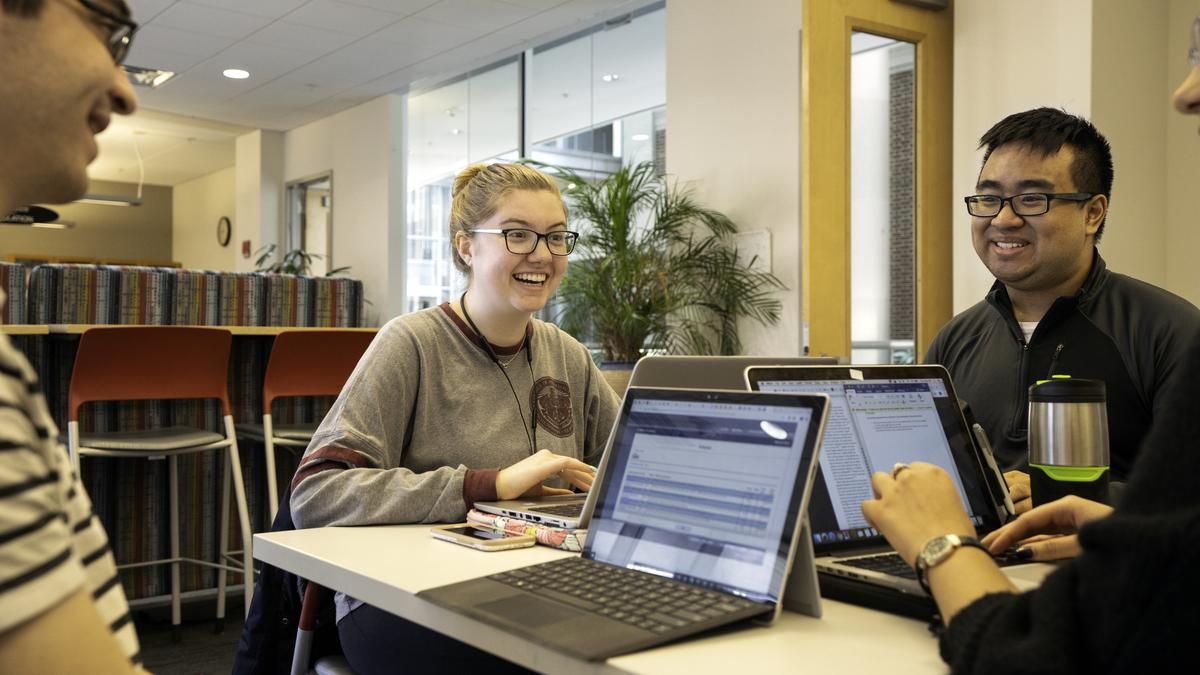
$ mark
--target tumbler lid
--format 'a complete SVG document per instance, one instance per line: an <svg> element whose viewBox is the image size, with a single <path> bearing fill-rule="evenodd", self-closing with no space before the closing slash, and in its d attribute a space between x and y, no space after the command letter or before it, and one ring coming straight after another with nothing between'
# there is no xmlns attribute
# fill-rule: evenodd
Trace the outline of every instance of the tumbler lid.
<svg viewBox="0 0 1200 675"><path fill-rule="evenodd" d="M1030 386L1029 391L1029 401L1047 403L1088 403L1095 402L1104 403L1106 399L1106 392L1105 383L1100 380L1065 378L1056 378Z"/></svg>

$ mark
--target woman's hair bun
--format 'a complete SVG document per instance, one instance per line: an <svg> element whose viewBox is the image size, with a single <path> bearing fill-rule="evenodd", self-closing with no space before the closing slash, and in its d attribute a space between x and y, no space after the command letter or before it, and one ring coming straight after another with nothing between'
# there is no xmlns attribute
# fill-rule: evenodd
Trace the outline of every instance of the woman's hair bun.
<svg viewBox="0 0 1200 675"><path fill-rule="evenodd" d="M487 169L488 164L481 163L477 163L469 166L458 173L455 178L452 189L452 197L457 197L471 182L479 173Z"/></svg>

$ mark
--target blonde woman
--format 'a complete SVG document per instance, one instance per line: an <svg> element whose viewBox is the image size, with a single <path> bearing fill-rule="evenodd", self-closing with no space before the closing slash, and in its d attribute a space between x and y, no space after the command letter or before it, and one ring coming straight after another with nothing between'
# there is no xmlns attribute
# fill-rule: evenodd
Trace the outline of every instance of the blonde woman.
<svg viewBox="0 0 1200 675"><path fill-rule="evenodd" d="M518 164L477 165L464 169L454 181L450 229L455 266L468 276L468 288L458 300L390 320L368 349L308 447L292 483L291 509L297 527L449 522L462 521L473 502L590 489L593 473L587 462L597 462L617 412L618 398L602 377L585 347L553 325L533 318L549 301L565 273L578 234L567 230L567 210L555 181L539 171ZM495 658L340 594L336 598L339 634L350 665L360 673L393 671L400 665L417 673L483 664L496 667Z"/></svg>

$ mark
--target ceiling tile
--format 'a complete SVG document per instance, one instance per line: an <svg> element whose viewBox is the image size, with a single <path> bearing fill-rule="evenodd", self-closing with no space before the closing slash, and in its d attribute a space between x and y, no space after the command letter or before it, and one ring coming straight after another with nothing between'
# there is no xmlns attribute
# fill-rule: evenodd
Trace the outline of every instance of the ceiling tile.
<svg viewBox="0 0 1200 675"><path fill-rule="evenodd" d="M345 3L368 7L401 15L409 15L422 10L438 2L440 0L341 0Z"/></svg>
<svg viewBox="0 0 1200 675"><path fill-rule="evenodd" d="M190 55L152 47L143 42L135 41L127 60L128 64L141 67L172 71L176 73L181 73L206 59L204 56Z"/></svg>
<svg viewBox="0 0 1200 675"><path fill-rule="evenodd" d="M477 30L433 21L414 16L405 19L371 36L401 45L412 47L414 51L432 55L459 46L482 34Z"/></svg>
<svg viewBox="0 0 1200 675"><path fill-rule="evenodd" d="M289 75L288 80L294 82L304 76L314 83L341 82L348 86L364 83L400 69L409 64L404 60L411 57L404 48L394 43L372 36L358 41L336 52L305 65Z"/></svg>
<svg viewBox="0 0 1200 675"><path fill-rule="evenodd" d="M259 15L274 19L282 17L305 4L308 0L184 0L189 4L203 5Z"/></svg>
<svg viewBox="0 0 1200 675"><path fill-rule="evenodd" d="M567 4L572 0L502 0L504 3L537 10L542 11L562 5Z"/></svg>
<svg viewBox="0 0 1200 675"><path fill-rule="evenodd" d="M286 21L277 21L250 36L244 40L249 43L293 50L318 55L323 55L336 50L358 39L356 36L327 29L297 24Z"/></svg>
<svg viewBox="0 0 1200 675"><path fill-rule="evenodd" d="M358 36L365 36L399 20L402 15L332 0L314 0L287 16L289 22L352 34Z"/></svg>
<svg viewBox="0 0 1200 675"><path fill-rule="evenodd" d="M181 2L174 5L155 17L150 26L164 26L191 31L199 34L236 39L240 39L271 22L270 18L219 8Z"/></svg>
<svg viewBox="0 0 1200 675"><path fill-rule="evenodd" d="M134 20L140 23L144 23L151 20L158 14L167 8L174 4L174 0L127 0L131 10Z"/></svg>
<svg viewBox="0 0 1200 675"><path fill-rule="evenodd" d="M240 106L271 106L292 109L298 109L306 107L329 97L335 92L332 86L324 86L296 84L276 81L246 93L240 95L233 100L233 104Z"/></svg>
<svg viewBox="0 0 1200 675"><path fill-rule="evenodd" d="M134 50L140 45L152 51L159 50L203 57L209 57L234 44L234 40L227 38L209 36L165 26L150 24L138 31L134 44Z"/></svg>
<svg viewBox="0 0 1200 675"><path fill-rule="evenodd" d="M220 75L225 69L236 68L247 70L250 74L250 79L240 81L254 88L262 85L302 66L315 58L310 54L277 47L242 42L223 51L195 68L207 74Z"/></svg>
<svg viewBox="0 0 1200 675"><path fill-rule="evenodd" d="M446 24L476 29L489 32L520 21L535 14L537 10L503 3L495 0L444 0L420 12L416 16Z"/></svg>

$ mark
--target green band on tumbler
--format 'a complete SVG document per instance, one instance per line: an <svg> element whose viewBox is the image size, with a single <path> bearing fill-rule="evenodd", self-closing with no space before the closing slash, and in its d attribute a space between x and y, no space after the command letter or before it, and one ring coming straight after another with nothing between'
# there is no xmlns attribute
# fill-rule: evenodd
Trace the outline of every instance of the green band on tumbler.
<svg viewBox="0 0 1200 675"><path fill-rule="evenodd" d="M1030 464L1030 467L1038 469L1054 480L1062 482L1093 482L1099 479L1110 469L1106 466L1098 467L1074 467Z"/></svg>

